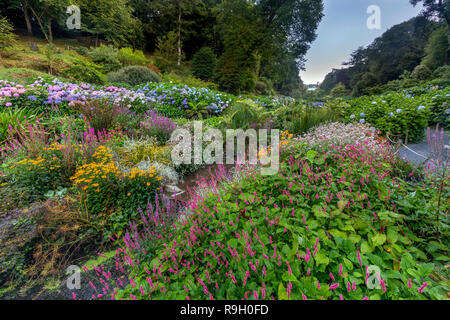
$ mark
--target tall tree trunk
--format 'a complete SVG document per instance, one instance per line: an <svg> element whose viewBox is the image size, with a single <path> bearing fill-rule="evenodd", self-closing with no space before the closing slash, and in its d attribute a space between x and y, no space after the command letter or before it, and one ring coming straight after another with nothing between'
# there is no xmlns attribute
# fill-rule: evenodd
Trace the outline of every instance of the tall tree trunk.
<svg viewBox="0 0 450 320"><path fill-rule="evenodd" d="M53 42L52 25L51 26L52 20L53 19L49 16L48 15L47 20L48 34L49 42Z"/></svg>
<svg viewBox="0 0 450 320"><path fill-rule="evenodd" d="M177 63L179 68L181 64L181 57L182 53L181 48L181 17L182 19L181 10L181 6L179 5L178 23L178 63Z"/></svg>
<svg viewBox="0 0 450 320"><path fill-rule="evenodd" d="M30 9L33 15L35 16L36 20L37 21L44 36L48 42L51 42L43 25L41 21L41 16L39 16L33 8L34 7L29 6ZM28 4L27 5L28 7Z"/></svg>
<svg viewBox="0 0 450 320"><path fill-rule="evenodd" d="M23 10L25 22L26 22L27 32L28 35L32 35L32 28L30 20L28 13L28 8L25 4L22 9Z"/></svg>

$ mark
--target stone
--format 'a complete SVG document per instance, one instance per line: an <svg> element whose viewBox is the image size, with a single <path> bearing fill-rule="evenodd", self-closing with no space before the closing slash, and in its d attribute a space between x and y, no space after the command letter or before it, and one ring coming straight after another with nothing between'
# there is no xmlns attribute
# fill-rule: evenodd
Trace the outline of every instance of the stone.
<svg viewBox="0 0 450 320"><path fill-rule="evenodd" d="M30 45L30 50L35 51L39 51L39 47L37 43L35 42L31 42Z"/></svg>

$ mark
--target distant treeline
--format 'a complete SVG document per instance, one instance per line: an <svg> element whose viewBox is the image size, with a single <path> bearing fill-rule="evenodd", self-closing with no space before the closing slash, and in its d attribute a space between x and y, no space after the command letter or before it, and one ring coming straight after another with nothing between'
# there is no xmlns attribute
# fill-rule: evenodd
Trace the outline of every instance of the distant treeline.
<svg viewBox="0 0 450 320"><path fill-rule="evenodd" d="M183 63L191 60L199 50L206 47L211 49L214 56L214 69L212 74L203 74L220 85L221 89L236 93L245 91L250 92L258 88L276 91L283 94L295 94L302 84L298 73L303 64L305 55L311 43L316 37L316 29L323 16L323 0L262 0L258 1L236 0L79 0L75 2L68 0L0 0L0 13L8 18L16 28L20 28L29 34L46 38L50 42L56 37L90 37L94 46L106 42L118 47L129 47L146 50L157 55L157 66L164 71L171 72L182 67ZM69 16L66 9L71 5L79 5L81 17L81 30L67 30L66 21ZM207 54L208 50L203 50L201 57L211 59Z"/></svg>
<svg viewBox="0 0 450 320"><path fill-rule="evenodd" d="M325 78L320 88L326 94L331 92L342 93L346 92L358 95L376 92L379 88L384 87L388 88L390 84L397 87L413 85L418 82L441 77L449 77L448 63L449 57L449 28L444 18L441 22L431 20L423 14L410 20L392 27L366 47L360 47L352 53L350 59L343 63L344 67L340 69L333 69Z"/></svg>

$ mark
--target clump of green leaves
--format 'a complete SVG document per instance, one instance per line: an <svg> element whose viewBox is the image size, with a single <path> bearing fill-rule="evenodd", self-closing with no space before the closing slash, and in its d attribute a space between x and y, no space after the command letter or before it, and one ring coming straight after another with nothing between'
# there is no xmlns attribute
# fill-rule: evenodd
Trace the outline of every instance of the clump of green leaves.
<svg viewBox="0 0 450 320"><path fill-rule="evenodd" d="M8 20L7 18L3 17L0 16L0 57L4 54L7 49L11 48L15 45L17 40L17 36L13 33L14 29L12 25Z"/></svg>

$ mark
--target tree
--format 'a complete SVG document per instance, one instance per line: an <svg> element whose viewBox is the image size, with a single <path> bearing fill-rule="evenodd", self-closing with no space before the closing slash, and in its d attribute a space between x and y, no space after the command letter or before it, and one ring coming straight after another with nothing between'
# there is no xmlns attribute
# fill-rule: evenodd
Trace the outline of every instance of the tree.
<svg viewBox="0 0 450 320"><path fill-rule="evenodd" d="M13 47L15 45L17 36L13 33L14 29L11 23L4 17L0 17L0 56L1 58L1 54L5 49Z"/></svg>
<svg viewBox="0 0 450 320"><path fill-rule="evenodd" d="M275 88L287 92L300 89L299 69L303 66L304 56L316 35L315 31L322 17L323 5L322 0L288 0L284 1L270 0L253 1L237 0L224 0L214 8L214 12L217 20L216 29L222 40L223 53L219 60L218 76L223 85L229 88L239 84L247 88L254 87L256 80L260 77L265 77L273 80ZM227 59L240 59L236 61L224 61ZM232 69L237 70L238 74L233 74Z"/></svg>
<svg viewBox="0 0 450 320"><path fill-rule="evenodd" d="M138 48L142 47L144 42L142 30L142 25L139 20L132 16L132 8L127 5L127 0L80 0L79 3L83 18L81 19L83 31L90 33L96 36L96 46L99 46L99 38L103 37L108 41L117 46L130 46L134 48Z"/></svg>
<svg viewBox="0 0 450 320"><path fill-rule="evenodd" d="M422 3L424 8L423 12L422 12L424 16L429 17L434 17L432 16L438 17L446 21L448 26L450 27L450 0L410 0L410 3L415 7L418 3Z"/></svg>
<svg viewBox="0 0 450 320"><path fill-rule="evenodd" d="M31 23L29 15L29 9L25 2L26 1L18 0L0 0L0 7L2 7L7 10L19 10L23 13L28 35L32 35L32 30Z"/></svg>
<svg viewBox="0 0 450 320"><path fill-rule="evenodd" d="M334 97L340 97L348 95L349 91L346 88L342 83L338 83L331 91L331 95Z"/></svg>
<svg viewBox="0 0 450 320"><path fill-rule="evenodd" d="M192 71L193 75L199 78L204 80L213 78L214 70L216 63L216 57L213 51L210 47L204 47L198 51L194 56L192 60Z"/></svg>
<svg viewBox="0 0 450 320"><path fill-rule="evenodd" d="M350 79L348 75L348 69L343 68L345 69L332 69L332 71L326 75L326 76L323 82L321 83L320 88L324 90L324 91L328 93L336 86L340 83L344 85L345 88L350 88Z"/></svg>
<svg viewBox="0 0 450 320"><path fill-rule="evenodd" d="M177 40L177 66L180 67L183 55L182 48L182 39L183 31L189 22L183 18L192 13L196 10L201 10L204 6L204 2L201 0L160 0L158 1L152 1L150 5L153 11L157 12L157 16L163 16L170 17L169 22L172 26L174 21L176 22L176 26L171 27L170 30L176 30Z"/></svg>
<svg viewBox="0 0 450 320"><path fill-rule="evenodd" d="M431 76L432 72L430 68L423 64L420 64L415 68L411 74L411 78L414 79L421 80L425 80L429 78Z"/></svg>
<svg viewBox="0 0 450 320"><path fill-rule="evenodd" d="M157 67L165 71L166 72L170 72L176 69L178 57L178 53L177 46L178 48L177 39L177 35L175 31L171 31L164 37L158 39L157 49L154 56Z"/></svg>
<svg viewBox="0 0 450 320"><path fill-rule="evenodd" d="M352 53L349 61L343 63L347 68L343 69L348 80L347 84L342 81L344 85L351 89L357 94L363 92L367 87L379 85L398 79L406 71L412 72L421 62L423 58L426 54L425 47L431 34L437 27L439 23L429 20L423 16L419 16L394 26L388 30L366 47L360 47ZM333 72L326 76L325 80L321 87L329 90L340 81L333 81L336 75Z"/></svg>
<svg viewBox="0 0 450 320"><path fill-rule="evenodd" d="M425 49L426 56L424 58L422 63L432 70L433 70L443 65L448 65L448 56L449 46L448 33L448 29L446 26L436 30L432 33Z"/></svg>
<svg viewBox="0 0 450 320"><path fill-rule="evenodd" d="M53 37L52 24L54 20L59 21L63 15L66 11L66 9L69 4L69 0L22 0L22 5L24 6L26 15L27 15L27 8L29 8L35 19L40 27L41 31L45 38L49 42L53 42Z"/></svg>

